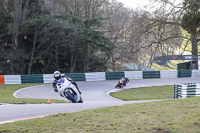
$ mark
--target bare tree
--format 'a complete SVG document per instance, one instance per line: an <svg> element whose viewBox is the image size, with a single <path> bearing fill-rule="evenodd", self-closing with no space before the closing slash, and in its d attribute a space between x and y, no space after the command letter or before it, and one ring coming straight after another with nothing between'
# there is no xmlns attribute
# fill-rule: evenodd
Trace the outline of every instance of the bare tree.
<svg viewBox="0 0 200 133"><path fill-rule="evenodd" d="M179 22L181 13L180 11L181 11L180 5L176 5L173 3L169 1L165 0L166 1L159 1L159 5L156 10L150 12L143 15L143 19L141 22L140 27L143 27L143 30L141 30L141 34L144 41L137 46L139 46L136 50L142 52L145 48L147 55L149 52L150 58L147 58L148 62L148 67L151 67L153 56L166 54L170 54L169 48L170 49L176 49L181 46L183 39L182 33ZM165 51L162 50L164 49Z"/></svg>
<svg viewBox="0 0 200 133"><path fill-rule="evenodd" d="M122 58L123 54L126 50L128 45L128 41L127 37L129 36L128 32L130 31L130 10L126 8L124 8L123 4L113 0L111 3L106 6L106 8L105 15L108 20L107 24L105 25L105 29L107 29L107 35L110 39L114 45L113 50L113 52L110 61L112 68L113 71L116 71L117 63L119 63Z"/></svg>

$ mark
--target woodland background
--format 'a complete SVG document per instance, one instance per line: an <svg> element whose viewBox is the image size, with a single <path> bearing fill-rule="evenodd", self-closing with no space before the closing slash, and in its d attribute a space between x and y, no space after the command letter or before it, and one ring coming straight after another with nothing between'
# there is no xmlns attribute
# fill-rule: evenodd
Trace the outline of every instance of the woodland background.
<svg viewBox="0 0 200 133"><path fill-rule="evenodd" d="M108 71L122 71L125 65L135 64L151 68L155 56L163 56L173 54L177 54L177 50L183 52L191 44L191 52L193 56L193 61L197 61L199 38L200 16L200 0L185 0L181 3L175 4L175 1L165 0L158 0L152 1L148 8L153 10L138 9L133 9L126 7L121 3L115 0L0 0L0 7L0 74L39 74L52 73L56 70L66 73L93 72ZM161 60L161 64L167 62ZM198 62L195 68L198 69Z"/></svg>

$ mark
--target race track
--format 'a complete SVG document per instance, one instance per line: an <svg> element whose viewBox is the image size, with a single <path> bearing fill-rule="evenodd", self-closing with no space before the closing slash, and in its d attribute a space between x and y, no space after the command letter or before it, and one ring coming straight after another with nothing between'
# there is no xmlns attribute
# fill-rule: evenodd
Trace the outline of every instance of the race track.
<svg viewBox="0 0 200 133"><path fill-rule="evenodd" d="M116 89L114 87L117 83L117 81L97 81L95 82L77 82L80 89L81 90L84 103L73 103L51 104L26 104L16 105L10 104L0 105L0 124L4 123L33 118L39 118L48 115L60 113L64 113L75 112L84 110L110 106L119 106L125 104L139 103L146 102L158 101L159 100L129 101L124 101L116 99L108 95L109 91ZM41 85L32 87L28 87L20 90L15 93L15 96L19 98L31 98L50 99L48 98L55 99L60 99L65 100L65 98L61 97L60 97L58 93L54 92L51 84L47 84L49 85ZM130 81L125 88L126 89L130 88L134 88L153 85L151 86L170 85L184 83L196 83L200 82L200 78L180 78L176 79L150 79L134 80L130 80Z"/></svg>

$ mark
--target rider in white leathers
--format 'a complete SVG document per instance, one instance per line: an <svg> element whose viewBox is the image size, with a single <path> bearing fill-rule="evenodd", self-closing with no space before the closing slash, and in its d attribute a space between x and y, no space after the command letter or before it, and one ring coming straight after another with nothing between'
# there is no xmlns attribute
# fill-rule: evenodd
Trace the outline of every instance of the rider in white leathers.
<svg viewBox="0 0 200 133"><path fill-rule="evenodd" d="M53 87L55 92L58 92L58 90L56 86L56 84L60 78L65 78L71 82L71 83L75 85L75 86L81 95L81 92L78 87L75 81L74 82L71 78L61 74L59 71L55 71L54 74L55 81L54 79L53 83ZM62 97L64 96L60 93L60 94Z"/></svg>

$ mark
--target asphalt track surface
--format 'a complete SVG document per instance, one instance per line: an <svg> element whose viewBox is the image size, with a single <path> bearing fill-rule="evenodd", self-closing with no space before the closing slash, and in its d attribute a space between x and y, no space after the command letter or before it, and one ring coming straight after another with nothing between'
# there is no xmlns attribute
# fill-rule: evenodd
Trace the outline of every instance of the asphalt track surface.
<svg viewBox="0 0 200 133"><path fill-rule="evenodd" d="M16 121L43 117L49 115L61 113L67 113L80 111L97 108L101 107L116 106L127 104L142 103L147 102L158 101L160 100L152 100L130 101L124 101L111 97L109 94L110 91L116 91L115 86L117 83L117 81L97 81L93 82L77 82L78 85L82 93L83 103L72 103L50 104L6 104L0 105L0 124ZM54 92L51 84L46 85L41 85L32 87L28 87L17 91L14 95L19 98L26 98L53 99L57 99L66 100L65 98L61 97L58 93ZM200 78L178 78L176 79L150 79L134 80L130 80L126 87L124 89L134 88L148 86L152 85L153 86L171 85L185 83L200 83Z"/></svg>

